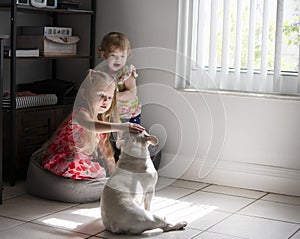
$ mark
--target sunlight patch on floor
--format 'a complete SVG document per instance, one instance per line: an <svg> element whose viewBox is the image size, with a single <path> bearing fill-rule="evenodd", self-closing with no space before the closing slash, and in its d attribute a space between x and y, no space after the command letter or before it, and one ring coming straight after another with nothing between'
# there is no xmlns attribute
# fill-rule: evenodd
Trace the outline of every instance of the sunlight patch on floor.
<svg viewBox="0 0 300 239"><path fill-rule="evenodd" d="M176 221L176 222L181 221L186 221L189 223L193 222L202 217L217 209L217 207L216 206L204 205L192 205L192 206L185 208L183 208L180 210L168 215L167 218L168 219L173 222Z"/></svg>
<svg viewBox="0 0 300 239"><path fill-rule="evenodd" d="M47 219L43 220L43 223L53 226L62 227L69 229L74 229L83 224L84 223L80 223L68 220L61 219L55 218L49 218L51 219Z"/></svg>
<svg viewBox="0 0 300 239"><path fill-rule="evenodd" d="M170 199L163 197L155 197L155 203L152 208L154 213L162 217L166 217L167 220L171 222L186 221L190 223L204 216L217 209L218 208L217 206L201 204L197 204L178 200ZM157 209L153 209L155 206L156 208ZM158 207L161 206L164 205L163 207Z"/></svg>
<svg viewBox="0 0 300 239"><path fill-rule="evenodd" d="M177 200L164 197L155 197L152 202L151 208L151 212L157 215L167 219L167 221L171 223L175 223L181 221L186 221L190 223L204 216L217 209L218 207L210 205L198 204L193 203L180 200ZM76 215L81 216L99 219L101 219L100 207L92 208L78 209L69 213L74 215L74 220L69 220L54 218L43 220L43 222L49 225L54 226L63 227L69 229L74 229L83 224L84 223L76 222L77 218Z"/></svg>
<svg viewBox="0 0 300 239"><path fill-rule="evenodd" d="M72 212L72 214L85 216L88 217L95 218L99 218L100 216L100 211L99 207L95 208L81 209L75 210L77 211Z"/></svg>
<svg viewBox="0 0 300 239"><path fill-rule="evenodd" d="M93 208L79 209L71 212L65 217L70 218L70 214L72 215L73 214L72 218L75 218L72 220L68 219L56 218L51 218L43 220L42 222L51 226L54 226L69 229L75 229L80 226L87 222L78 222L83 219L80 217L85 217L99 219L101 218L100 210L98 206L97 208Z"/></svg>
<svg viewBox="0 0 300 239"><path fill-rule="evenodd" d="M155 196L152 201L151 206L151 211L155 211L160 209L171 205L176 203L177 201L177 200L164 197L157 197Z"/></svg>

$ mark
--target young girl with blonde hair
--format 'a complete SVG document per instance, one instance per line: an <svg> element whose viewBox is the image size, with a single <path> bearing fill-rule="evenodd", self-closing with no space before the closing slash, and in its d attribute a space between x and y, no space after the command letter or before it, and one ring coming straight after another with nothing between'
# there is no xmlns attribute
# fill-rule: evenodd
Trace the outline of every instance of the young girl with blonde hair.
<svg viewBox="0 0 300 239"><path fill-rule="evenodd" d="M115 168L115 162L114 153L109 140L111 132L116 132L129 131L133 133L137 133L144 130L143 126L133 123L122 123L118 122L118 114L115 107L116 101L116 87L115 82L108 74L98 71L90 70L82 85L76 98L73 111L60 126L46 145L46 149L42 161L43 167L60 176L76 179L97 179L109 176Z"/></svg>

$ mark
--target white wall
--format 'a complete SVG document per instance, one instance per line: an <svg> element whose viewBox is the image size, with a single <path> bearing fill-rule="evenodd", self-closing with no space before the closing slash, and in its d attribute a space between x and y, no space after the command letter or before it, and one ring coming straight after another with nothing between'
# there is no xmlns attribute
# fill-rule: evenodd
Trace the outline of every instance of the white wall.
<svg viewBox="0 0 300 239"><path fill-rule="evenodd" d="M107 33L113 31L122 31L127 35L131 42L132 48L151 47L151 46L175 49L176 47L176 43L177 1L175 0L128 0L124 1L114 0L105 0L101 1L97 1L98 10L97 11L97 20L96 43L100 44L102 37Z"/></svg>
<svg viewBox="0 0 300 239"><path fill-rule="evenodd" d="M177 17L177 0L128 0L124 1L112 0L103 0L98 2L96 42L100 43L101 38L109 31L122 31L130 38L133 48L142 48L135 52L144 56L135 57L134 53L131 60L139 69L138 89L140 98L143 104L143 124L151 131L159 136L163 150L163 161L159 173L165 176L226 185L296 195L300 196L300 100L261 98L248 96L222 95L206 92L182 92L174 89L174 74L176 39ZM146 47L157 47L166 49L150 49Z"/></svg>

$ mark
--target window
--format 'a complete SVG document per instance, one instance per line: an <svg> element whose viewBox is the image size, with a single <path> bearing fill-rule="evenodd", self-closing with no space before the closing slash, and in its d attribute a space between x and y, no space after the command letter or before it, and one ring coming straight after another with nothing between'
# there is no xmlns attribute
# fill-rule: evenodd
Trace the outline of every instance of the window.
<svg viewBox="0 0 300 239"><path fill-rule="evenodd" d="M194 88L264 92L295 94L300 94L299 58L300 52L300 0L295 0L179 0L179 11L177 51L181 53L177 58L177 69L179 73L175 83L178 88Z"/></svg>

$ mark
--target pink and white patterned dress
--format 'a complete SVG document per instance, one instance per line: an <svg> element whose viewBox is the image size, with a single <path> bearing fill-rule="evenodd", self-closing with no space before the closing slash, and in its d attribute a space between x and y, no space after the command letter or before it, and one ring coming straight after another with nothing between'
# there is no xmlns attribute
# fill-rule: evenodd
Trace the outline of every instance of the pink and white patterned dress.
<svg viewBox="0 0 300 239"><path fill-rule="evenodd" d="M47 146L42 162L44 168L60 176L76 179L97 179L106 177L106 173L105 169L102 165L101 154L96 159L91 155L84 153L78 149L83 146L84 138L83 131L84 131L83 127L78 124L72 122L74 115L81 111L87 111L84 109L80 109L71 114L67 118L58 129L55 134L50 140ZM99 134L100 139L104 140L107 134Z"/></svg>

